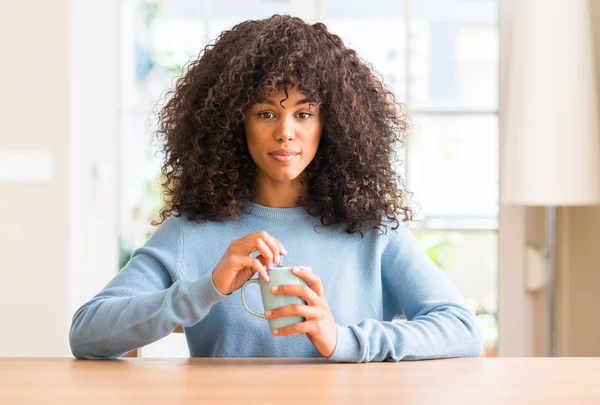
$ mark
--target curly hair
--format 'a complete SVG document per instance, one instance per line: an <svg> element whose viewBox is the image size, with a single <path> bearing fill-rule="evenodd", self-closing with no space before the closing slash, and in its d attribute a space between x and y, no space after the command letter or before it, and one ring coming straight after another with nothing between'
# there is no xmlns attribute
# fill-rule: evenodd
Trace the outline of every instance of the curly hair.
<svg viewBox="0 0 600 405"><path fill-rule="evenodd" d="M162 167L164 207L160 210L160 224L170 216L184 213L191 221L221 221L237 218L246 211L254 194L256 167L248 151L243 124L244 112L261 98L268 97L295 86L305 96L320 103L323 122L321 140L315 157L306 169L307 200L298 200L324 226L344 223L347 233L361 233L366 227L380 229L388 221L399 227L399 216L403 222L412 219L412 211L404 201L407 196L401 177L394 169L397 145L402 146L409 128L405 106L395 101L394 95L373 72L372 66L362 61L354 50L347 48L340 37L329 32L323 23L308 24L299 18L283 15L275 15L266 19L245 21L222 33L216 40L205 47L198 58L190 62L172 90L166 96L171 96L159 113L157 134L164 154L164 162Z"/></svg>

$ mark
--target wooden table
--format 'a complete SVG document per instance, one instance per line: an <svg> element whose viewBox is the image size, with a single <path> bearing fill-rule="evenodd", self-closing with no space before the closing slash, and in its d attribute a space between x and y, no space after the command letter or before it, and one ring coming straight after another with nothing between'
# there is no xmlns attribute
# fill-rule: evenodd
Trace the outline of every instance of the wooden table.
<svg viewBox="0 0 600 405"><path fill-rule="evenodd" d="M600 404L600 358L517 358L459 359L413 362L354 364L337 364L321 359L124 359L109 361L89 361L64 358L0 358L0 404L143 404L148 405L195 404L276 404L280 405L303 404L365 404L374 405L397 404L545 404Z"/></svg>

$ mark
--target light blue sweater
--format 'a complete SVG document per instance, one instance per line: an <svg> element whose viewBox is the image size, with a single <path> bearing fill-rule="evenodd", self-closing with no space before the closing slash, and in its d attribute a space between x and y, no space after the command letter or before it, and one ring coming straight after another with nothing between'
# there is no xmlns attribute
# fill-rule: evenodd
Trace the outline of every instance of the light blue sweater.
<svg viewBox="0 0 600 405"><path fill-rule="evenodd" d="M285 265L308 266L321 278L326 298L338 327L338 342L330 360L344 362L394 361L471 356L479 356L482 351L482 340L474 317L455 288L419 247L411 233L404 225L383 235L367 232L362 240L358 234L349 235L344 232L345 226L313 227L320 222L303 208L272 208L251 204L251 211L238 220L198 223L179 217L171 217L158 227L144 246L136 250L129 262L104 289L74 314L70 334L71 349L76 358L114 358L169 335L178 324L184 326L191 357L320 357L319 353L305 335L276 337L271 334L267 322L246 312L242 305L239 289L230 295L222 295L213 284L212 271L232 241L257 231L265 230L283 243L288 253L284 260ZM247 288L247 303L251 308L262 309L259 288ZM391 322L395 315L403 315L407 321Z"/></svg>

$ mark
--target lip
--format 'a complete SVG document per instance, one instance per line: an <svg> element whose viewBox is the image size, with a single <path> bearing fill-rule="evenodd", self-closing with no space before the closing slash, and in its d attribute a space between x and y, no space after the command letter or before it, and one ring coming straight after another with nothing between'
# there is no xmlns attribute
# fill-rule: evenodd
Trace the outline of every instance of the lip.
<svg viewBox="0 0 600 405"><path fill-rule="evenodd" d="M287 163L291 161L297 157L299 155L297 154L290 155L274 154L270 154L271 157L276 161L280 163Z"/></svg>
<svg viewBox="0 0 600 405"><path fill-rule="evenodd" d="M300 153L296 151L291 149L280 149L269 153L270 156L276 161L280 163L287 163L291 161L296 158L299 154Z"/></svg>
<svg viewBox="0 0 600 405"><path fill-rule="evenodd" d="M296 151L291 149L278 149L278 150L268 153L273 156L294 156L300 153Z"/></svg>

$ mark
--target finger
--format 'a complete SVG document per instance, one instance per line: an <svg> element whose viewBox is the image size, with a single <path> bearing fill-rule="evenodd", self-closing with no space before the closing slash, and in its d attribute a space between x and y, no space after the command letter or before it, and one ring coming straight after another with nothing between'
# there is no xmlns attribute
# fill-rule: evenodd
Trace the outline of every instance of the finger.
<svg viewBox="0 0 600 405"><path fill-rule="evenodd" d="M316 293L316 292L309 287L305 285L287 284L271 287L271 293L275 295L284 295L297 296L304 300L307 304L312 306L320 303L321 299Z"/></svg>
<svg viewBox="0 0 600 405"><path fill-rule="evenodd" d="M319 297L324 297L324 292L321 279L318 275L315 274L310 271L303 268L294 266L292 269L293 273L304 280L309 284L310 288L314 290Z"/></svg>
<svg viewBox="0 0 600 405"><path fill-rule="evenodd" d="M266 267L266 263L267 263L265 258L261 255L259 255L254 258L260 261L262 265Z"/></svg>
<svg viewBox="0 0 600 405"><path fill-rule="evenodd" d="M266 232L262 231L248 235L237 241L232 247L235 253L241 255L246 255L250 256L253 252L258 251L263 258L265 267L272 268L269 264L275 262L279 253L278 250L272 248L272 242L270 241L270 237Z"/></svg>
<svg viewBox="0 0 600 405"><path fill-rule="evenodd" d="M299 334L312 333L316 326L316 324L313 320L309 322L302 322L287 326L279 329L275 329L273 332L274 335L279 336L297 335Z"/></svg>
<svg viewBox="0 0 600 405"><path fill-rule="evenodd" d="M256 247L262 257L263 257L265 266L269 269L273 267L274 257L274 255L267 244L262 238L258 237L256 241Z"/></svg>
<svg viewBox="0 0 600 405"><path fill-rule="evenodd" d="M274 263L281 263L281 256L285 250L282 243L265 231L262 231L258 233L261 239L266 243L273 254L274 259Z"/></svg>
<svg viewBox="0 0 600 405"><path fill-rule="evenodd" d="M279 241L280 247L280 251L283 256L287 256L288 254L288 253L286 249L282 243L280 242Z"/></svg>
<svg viewBox="0 0 600 405"><path fill-rule="evenodd" d="M265 312L265 317L268 319L291 316L299 316L307 320L320 319L322 318L322 312L316 307L309 306L301 304L293 304L277 308Z"/></svg>
<svg viewBox="0 0 600 405"><path fill-rule="evenodd" d="M260 235L262 236L273 249L277 248L280 255L286 256L288 253L283 244L272 235L268 233L265 231L260 231L265 234Z"/></svg>
<svg viewBox="0 0 600 405"><path fill-rule="evenodd" d="M259 273L260 277L267 282L269 281L269 277L268 272L259 260L255 258L249 257L241 257L241 265L252 269L254 273Z"/></svg>
<svg viewBox="0 0 600 405"><path fill-rule="evenodd" d="M250 255L257 250L267 259L271 256L271 262L276 261L280 253L278 244L273 242L274 239L266 231L259 231L261 232L256 232L236 241L234 248L236 254ZM265 251L267 250L271 253L269 254ZM265 249L265 245L268 247Z"/></svg>

